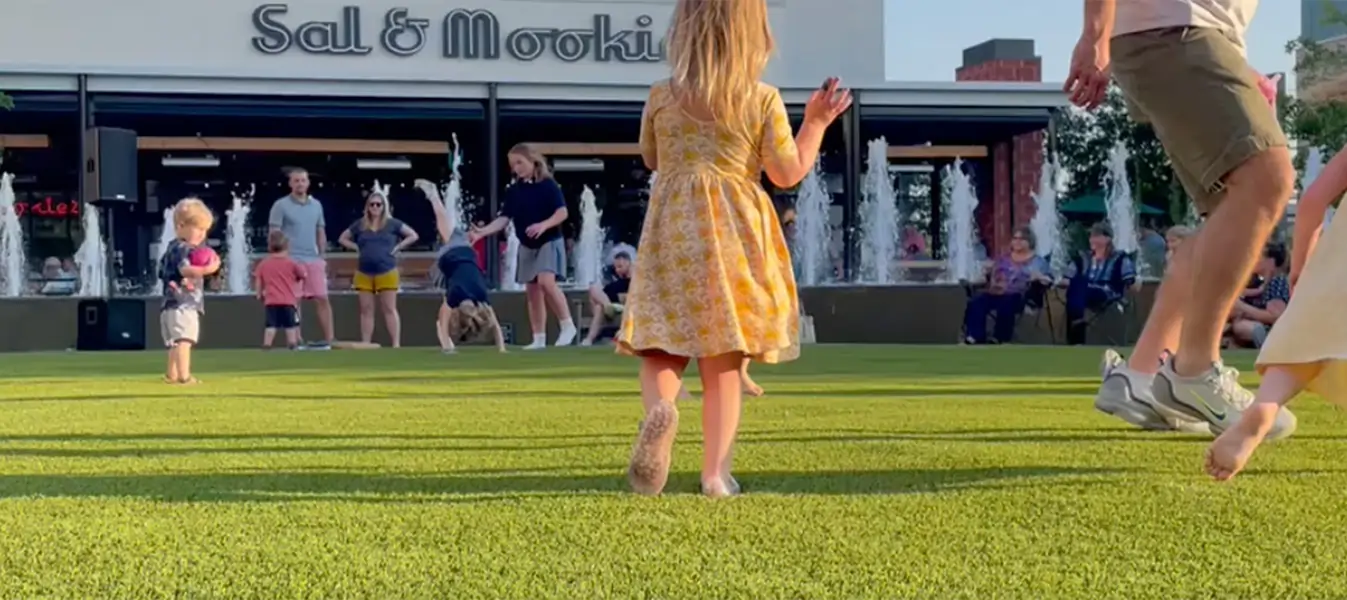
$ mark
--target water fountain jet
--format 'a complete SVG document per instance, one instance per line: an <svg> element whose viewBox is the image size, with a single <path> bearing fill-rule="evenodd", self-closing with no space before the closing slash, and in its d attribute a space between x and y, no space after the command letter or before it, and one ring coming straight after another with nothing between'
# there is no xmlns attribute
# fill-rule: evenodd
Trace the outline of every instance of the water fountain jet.
<svg viewBox="0 0 1347 600"><path fill-rule="evenodd" d="M28 274L25 252L26 246L24 232L17 210L16 197L13 186L14 174L4 173L0 178L0 283L3 283L2 293L3 297L18 297L24 295Z"/></svg>
<svg viewBox="0 0 1347 600"><path fill-rule="evenodd" d="M595 195L589 186L584 186L580 199L581 227L575 249L575 269L574 286L578 289L586 289L593 285L602 285L603 251L603 243L605 235L601 225L602 212L598 209Z"/></svg>
<svg viewBox="0 0 1347 600"><path fill-rule="evenodd" d="M945 282L952 283L979 282L983 277L979 258L976 251L978 240L975 216L978 200L972 178L964 171L962 159L956 159L952 165L946 167L942 178L948 207L943 225L943 238L946 267Z"/></svg>
<svg viewBox="0 0 1347 600"><path fill-rule="evenodd" d="M797 195L794 240L795 260L799 266L800 286L815 286L825 283L826 275L829 271L829 251L831 247L831 233L830 214L832 199L826 188L819 161L802 182Z"/></svg>
<svg viewBox="0 0 1347 600"><path fill-rule="evenodd" d="M251 257L252 253L249 224L251 209L251 201L255 196L256 189L254 185L244 196L233 194L232 208L226 213L226 289L229 294L238 295L250 294Z"/></svg>
<svg viewBox="0 0 1347 600"><path fill-rule="evenodd" d="M887 141L881 137L868 143L867 171L865 175L860 212L861 245L860 278L864 283L889 284L893 282L892 271L894 263L899 255L898 237L899 231L897 201L893 180L888 168Z"/></svg>

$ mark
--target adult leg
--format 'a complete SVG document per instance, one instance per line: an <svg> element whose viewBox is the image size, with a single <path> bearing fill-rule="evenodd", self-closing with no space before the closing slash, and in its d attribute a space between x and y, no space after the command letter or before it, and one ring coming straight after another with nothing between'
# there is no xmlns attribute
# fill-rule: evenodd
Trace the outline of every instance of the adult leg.
<svg viewBox="0 0 1347 600"><path fill-rule="evenodd" d="M1024 309L1024 296L1020 294L1004 294L996 298L994 309L995 331L995 340L1000 343L1009 343L1013 341L1016 326L1020 315Z"/></svg>
<svg viewBox="0 0 1347 600"><path fill-rule="evenodd" d="M1244 284L1261 248L1292 193L1294 176L1285 137L1252 71L1234 40L1216 29L1178 28L1118 36L1112 40L1115 78L1135 109L1152 123L1186 190L1208 217L1201 234L1183 244L1192 246L1189 295L1185 298L1177 352L1172 361L1160 369L1154 388L1156 407L1170 415L1204 419L1218 432L1229 426L1253 398L1220 363L1220 336L1226 315Z"/></svg>
<svg viewBox="0 0 1347 600"><path fill-rule="evenodd" d="M964 323L965 342L971 344L982 344L987 341L986 322L990 307L993 302L991 294L979 293L968 299L965 310Z"/></svg>
<svg viewBox="0 0 1347 600"><path fill-rule="evenodd" d="M590 346L595 342L600 334L605 321L604 310L603 305L591 301L590 305L592 314L591 320L585 337L581 344L584 346Z"/></svg>
<svg viewBox="0 0 1347 600"><path fill-rule="evenodd" d="M1247 319L1236 319L1231 324L1230 329L1230 333L1233 338L1234 342L1240 346L1248 348L1257 348L1261 345L1261 341L1266 335L1266 330L1262 323Z"/></svg>
<svg viewBox="0 0 1347 600"><path fill-rule="evenodd" d="M1252 269L1294 189L1294 172L1287 147L1280 146L1263 150L1234 169L1225 179L1224 200L1212 213L1196 243L1191 294L1173 364L1175 373L1181 377L1200 377L1210 372L1213 364L1220 363L1220 340L1225 317L1245 285Z"/></svg>
<svg viewBox="0 0 1347 600"><path fill-rule="evenodd" d="M1066 295L1065 306L1067 317L1067 339L1069 344L1074 345L1084 344L1087 326L1086 319L1089 291L1087 284L1083 281L1073 280L1068 287Z"/></svg>
<svg viewBox="0 0 1347 600"><path fill-rule="evenodd" d="M400 348L401 342L401 336L400 317L397 306L397 301L398 293L395 289L390 291L381 291L378 295L381 311L383 315L385 324L390 336L391 346L394 348Z"/></svg>
<svg viewBox="0 0 1347 600"><path fill-rule="evenodd" d="M672 446L677 433L678 415L674 399L682 385L680 379L689 359L661 353L653 353L643 357L639 376L644 414L628 468L628 480L634 492L645 495L656 495L662 492L667 480L671 459Z"/></svg>
<svg viewBox="0 0 1347 600"><path fill-rule="evenodd" d="M321 261L306 264L306 277L304 283L306 295L314 301L315 311L326 342L329 346L335 341L333 315L329 299L326 263Z"/></svg>
<svg viewBox="0 0 1347 600"><path fill-rule="evenodd" d="M371 343L374 329L374 320L375 300L374 293L367 291L358 291L359 311L359 319L362 343Z"/></svg>
<svg viewBox="0 0 1347 600"><path fill-rule="evenodd" d="M731 353L718 356L698 359L698 367L703 385L703 412L704 452L701 479L703 494L715 497L734 495L738 486L730 475L733 449L740 421L742 400L739 371L744 356L740 353Z"/></svg>
<svg viewBox="0 0 1347 600"><path fill-rule="evenodd" d="M1151 309L1131 355L1128 360L1127 367L1138 374L1153 376L1158 370L1164 354L1178 346L1180 329L1182 325L1184 310L1192 295L1193 241L1203 236L1200 229L1197 234L1179 247L1170 260L1168 269L1155 295Z"/></svg>

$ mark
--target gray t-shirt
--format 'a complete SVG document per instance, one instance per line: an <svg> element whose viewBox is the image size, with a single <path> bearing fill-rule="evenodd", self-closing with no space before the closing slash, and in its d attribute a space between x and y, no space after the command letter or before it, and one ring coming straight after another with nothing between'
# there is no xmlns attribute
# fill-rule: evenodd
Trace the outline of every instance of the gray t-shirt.
<svg viewBox="0 0 1347 600"><path fill-rule="evenodd" d="M392 251L402 239L401 231L405 224L395 218L388 218L381 229L373 231L365 229L363 220L356 220L349 228L353 241L359 249L358 268L361 273L368 275L380 275L396 269L398 263Z"/></svg>
<svg viewBox="0 0 1347 600"><path fill-rule="evenodd" d="M297 201L291 194L276 200L271 209L269 219L269 227L281 230L289 240L291 259L303 263L321 261L322 254L317 244L317 231L326 225L321 204L317 198L310 196L306 202Z"/></svg>

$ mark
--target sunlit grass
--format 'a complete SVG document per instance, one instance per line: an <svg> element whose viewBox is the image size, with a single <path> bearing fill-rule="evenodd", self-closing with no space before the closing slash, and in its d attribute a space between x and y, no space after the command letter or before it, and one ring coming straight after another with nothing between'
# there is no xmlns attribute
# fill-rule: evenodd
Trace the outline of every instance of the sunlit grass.
<svg viewBox="0 0 1347 600"><path fill-rule="evenodd" d="M161 385L158 353L15 355L0 360L0 598L1333 598L1347 588L1347 474L1342 464L1344 416L1314 399L1299 401L1300 431L1293 440L1267 447L1246 476L1230 485L1214 485L1197 475L1203 438L1134 431L1091 410L1098 350L1053 348L821 347L810 347L800 362L754 371L770 396L747 402L736 471L747 495L722 502L697 496L700 445L698 405L686 402L669 494L656 500L628 495L622 475L639 415L633 362L600 350L551 350L537 354L470 351L449 358L427 350L315 353L199 352L200 387Z"/></svg>

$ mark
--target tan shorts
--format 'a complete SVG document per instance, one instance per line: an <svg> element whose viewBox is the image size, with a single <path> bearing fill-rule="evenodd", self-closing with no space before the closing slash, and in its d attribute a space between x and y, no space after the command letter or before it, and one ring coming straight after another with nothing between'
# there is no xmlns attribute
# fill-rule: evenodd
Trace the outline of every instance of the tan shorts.
<svg viewBox="0 0 1347 600"><path fill-rule="evenodd" d="M1184 27L1153 30L1114 37L1111 44L1114 77L1126 97L1129 111L1136 120L1152 124L1173 165L1175 173L1203 216L1209 213L1221 202L1225 176L1248 160L1270 148L1288 145L1276 115L1259 89L1254 74L1235 42L1219 29Z"/></svg>
<svg viewBox="0 0 1347 600"><path fill-rule="evenodd" d="M160 314L161 333L165 347L172 347L181 341L194 345L198 342L200 327L200 314L196 309L188 308L173 308L164 310Z"/></svg>

